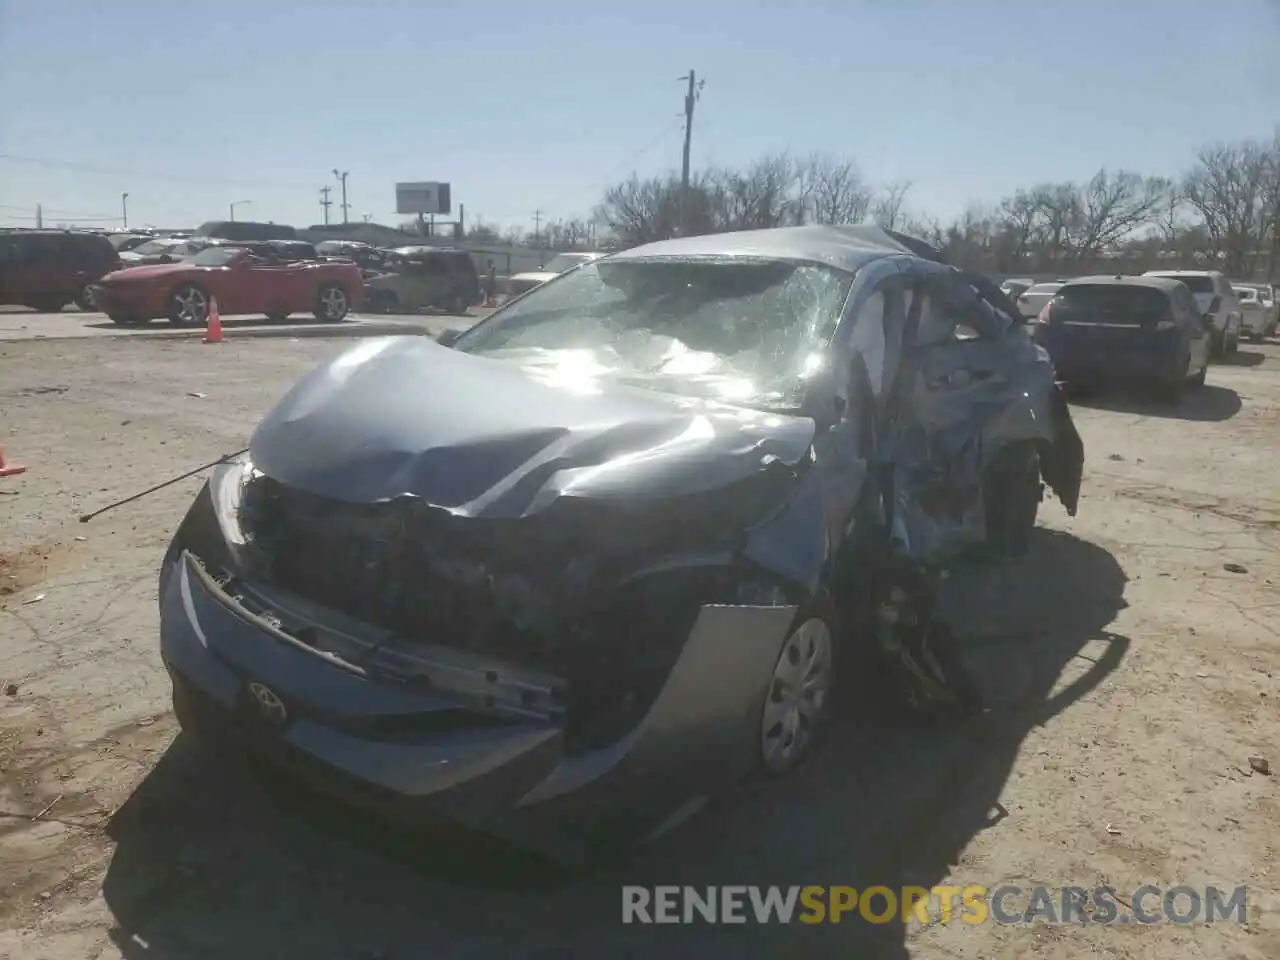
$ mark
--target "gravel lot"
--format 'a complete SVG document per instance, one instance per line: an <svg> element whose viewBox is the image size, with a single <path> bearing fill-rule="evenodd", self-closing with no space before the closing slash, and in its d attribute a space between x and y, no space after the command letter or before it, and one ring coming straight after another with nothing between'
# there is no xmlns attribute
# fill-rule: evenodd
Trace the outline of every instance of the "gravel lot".
<svg viewBox="0 0 1280 960"><path fill-rule="evenodd" d="M553 875L511 852L460 837L413 837L202 755L177 734L157 650L156 563L200 481L191 479L83 525L76 517L242 446L259 416L299 373L345 344L323 339L230 340L222 346L135 337L0 342L0 444L30 471L0 484L0 956L39 960L173 960L212 957L306 958L751 956L973 958L1280 958L1280 787L1248 765L1251 754L1280 767L1280 620L1280 347L1248 345L1175 412L1126 400L1094 399L1074 408L1088 457L1080 516L1072 520L1051 500L1030 558L956 576L950 599L971 660L998 706L992 718L972 728L943 731L882 727L852 709L820 755L792 781L745 787L627 865L583 879ZM1197 927L886 925L626 927L620 923L620 883L935 885L949 883L1140 886L1144 883L1249 886L1250 922Z"/></svg>

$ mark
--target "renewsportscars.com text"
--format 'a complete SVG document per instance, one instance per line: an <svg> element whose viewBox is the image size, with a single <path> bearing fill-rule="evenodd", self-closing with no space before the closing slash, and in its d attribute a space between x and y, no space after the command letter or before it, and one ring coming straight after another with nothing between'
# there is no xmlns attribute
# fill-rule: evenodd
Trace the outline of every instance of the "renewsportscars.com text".
<svg viewBox="0 0 1280 960"><path fill-rule="evenodd" d="M1246 888L1193 887L1184 885L1168 887L1144 886L1130 892L1109 887L938 886L933 888L872 886L860 890L850 886L741 886L705 887L671 886L623 886L622 891L622 919L624 923L688 924L693 923L823 924L857 920L875 924L900 923L1031 924L1191 924L1246 920Z"/></svg>

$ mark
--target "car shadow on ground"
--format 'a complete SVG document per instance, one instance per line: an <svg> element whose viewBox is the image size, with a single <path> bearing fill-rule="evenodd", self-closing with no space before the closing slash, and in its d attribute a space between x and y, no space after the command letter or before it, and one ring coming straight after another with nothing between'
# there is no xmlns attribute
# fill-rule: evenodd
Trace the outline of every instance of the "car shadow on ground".
<svg viewBox="0 0 1280 960"><path fill-rule="evenodd" d="M1201 422L1222 422L1230 419L1239 413L1243 403L1235 390L1208 382L1203 387L1187 390L1178 404L1164 403L1122 387L1079 389L1072 390L1069 395L1071 404L1096 409L1154 417ZM1213 367L1210 367L1209 377L1213 376Z"/></svg>
<svg viewBox="0 0 1280 960"><path fill-rule="evenodd" d="M923 886L943 881L967 841L1008 814L997 803L1025 735L1096 688L1123 659L1129 641L1105 631L1124 604L1126 576L1109 552L1069 535L1039 530L1031 554L1019 561L958 571L947 583L943 607L962 633L967 663L992 703L992 713L967 725L935 727L888 722L866 709L868 691L848 690L844 709L822 749L788 780L748 784L709 806L695 820L620 864L567 874L498 844L455 833L430 836L379 825L372 818L208 754L182 735L114 817L108 832L117 845L102 891L116 922L111 938L129 960L169 960L213 956L340 958L492 957L496 958L824 956L907 958L906 927L900 914L874 925L850 913L839 924L623 925L622 884Z"/></svg>
<svg viewBox="0 0 1280 960"><path fill-rule="evenodd" d="M1266 355L1256 350L1251 350L1241 347L1235 352L1219 359L1217 363L1224 366L1247 367L1255 367L1261 365L1266 359Z"/></svg>

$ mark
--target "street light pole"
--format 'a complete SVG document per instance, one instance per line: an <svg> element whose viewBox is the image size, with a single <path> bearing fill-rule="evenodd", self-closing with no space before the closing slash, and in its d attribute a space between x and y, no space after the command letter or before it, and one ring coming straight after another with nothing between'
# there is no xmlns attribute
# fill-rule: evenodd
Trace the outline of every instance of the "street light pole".
<svg viewBox="0 0 1280 960"><path fill-rule="evenodd" d="M341 185L341 205L343 213L343 223L347 224L349 221L348 211L349 207L347 199L347 179L350 171L340 171L335 167L332 172Z"/></svg>
<svg viewBox="0 0 1280 960"><path fill-rule="evenodd" d="M127 202L130 193L124 192L121 196L122 222L123 228L127 229L128 225Z"/></svg>
<svg viewBox="0 0 1280 960"><path fill-rule="evenodd" d="M231 222L235 222L235 208L239 205L246 205L251 204L251 200L241 200L230 203L229 208L229 218Z"/></svg>

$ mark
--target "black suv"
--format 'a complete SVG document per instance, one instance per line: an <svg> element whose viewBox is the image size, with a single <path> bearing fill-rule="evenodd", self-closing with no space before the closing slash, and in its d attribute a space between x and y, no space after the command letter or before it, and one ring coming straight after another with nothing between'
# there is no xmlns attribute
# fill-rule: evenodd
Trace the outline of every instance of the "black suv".
<svg viewBox="0 0 1280 960"><path fill-rule="evenodd" d="M232 241L248 241L293 240L297 239L297 230L290 225L244 221L211 221L201 224L194 232L194 237L222 239Z"/></svg>
<svg viewBox="0 0 1280 960"><path fill-rule="evenodd" d="M94 309L89 288L103 276L123 266L115 248L106 235L62 230L19 230L0 230L0 305L25 305L41 312L58 312L69 302L74 302L83 310Z"/></svg>

